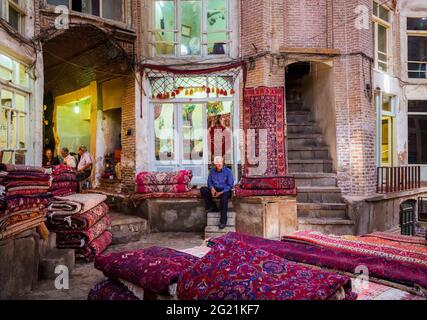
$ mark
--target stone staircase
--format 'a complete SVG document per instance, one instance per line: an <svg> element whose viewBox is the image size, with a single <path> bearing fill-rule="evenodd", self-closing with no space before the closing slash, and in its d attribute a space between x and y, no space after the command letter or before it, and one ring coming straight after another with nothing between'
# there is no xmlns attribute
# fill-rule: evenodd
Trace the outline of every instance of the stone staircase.
<svg viewBox="0 0 427 320"><path fill-rule="evenodd" d="M298 192L297 199L297 206L299 229L303 231L307 229L336 234L353 234L354 222L347 215L346 205L343 201L341 191L337 186L337 177L333 170L333 163L329 153L329 148L325 141L321 130L314 121L310 110L304 109L301 101L298 97L294 100L287 101L288 151L289 174L295 178Z"/></svg>
<svg viewBox="0 0 427 320"><path fill-rule="evenodd" d="M227 227L222 230L219 229L220 217L220 212L207 213L207 225L205 229L205 240L213 237L218 237L223 235L229 232L235 232L236 220L236 212L234 211L232 201L230 201L229 206L227 222ZM217 207L219 208L219 203L217 203Z"/></svg>

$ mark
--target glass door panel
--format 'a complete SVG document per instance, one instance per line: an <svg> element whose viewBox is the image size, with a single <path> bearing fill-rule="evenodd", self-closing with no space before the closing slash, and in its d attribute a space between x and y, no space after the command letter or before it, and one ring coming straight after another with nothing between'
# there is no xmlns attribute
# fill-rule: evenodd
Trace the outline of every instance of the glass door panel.
<svg viewBox="0 0 427 320"><path fill-rule="evenodd" d="M232 112L232 101L213 101L207 103L207 119L208 133L209 163L212 164L215 156L221 156L225 159L225 163L230 169L233 164L233 155Z"/></svg>
<svg viewBox="0 0 427 320"><path fill-rule="evenodd" d="M382 119L382 125L381 130L382 134L381 141L381 158L382 166L391 166L392 164L392 132L393 134L392 127L392 118L390 117L383 116Z"/></svg>
<svg viewBox="0 0 427 320"><path fill-rule="evenodd" d="M167 162L171 163L176 160L175 132L175 112L173 104L154 104L154 152L155 160L158 161Z"/></svg>
<svg viewBox="0 0 427 320"><path fill-rule="evenodd" d="M183 163L195 163L202 164L204 159L205 152L204 143L204 124L203 104L185 104L182 108L182 124L181 128L182 150L182 159Z"/></svg>

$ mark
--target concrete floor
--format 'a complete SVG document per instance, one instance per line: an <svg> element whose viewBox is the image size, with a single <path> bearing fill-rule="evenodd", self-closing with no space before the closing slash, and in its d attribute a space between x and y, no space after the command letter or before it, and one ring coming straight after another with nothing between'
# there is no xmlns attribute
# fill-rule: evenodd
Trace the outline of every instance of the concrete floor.
<svg viewBox="0 0 427 320"><path fill-rule="evenodd" d="M17 297L14 299L31 300L86 300L90 289L97 283L105 279L104 275L99 271L95 269L93 263L87 264L77 264L70 277L69 286L69 290L56 290L54 284L54 280L40 281L35 289L31 293ZM203 234L193 233L158 233L149 235L136 242L112 246L105 253L111 252L141 249L154 246L161 246L173 248L179 250L186 249L202 245L204 241Z"/></svg>

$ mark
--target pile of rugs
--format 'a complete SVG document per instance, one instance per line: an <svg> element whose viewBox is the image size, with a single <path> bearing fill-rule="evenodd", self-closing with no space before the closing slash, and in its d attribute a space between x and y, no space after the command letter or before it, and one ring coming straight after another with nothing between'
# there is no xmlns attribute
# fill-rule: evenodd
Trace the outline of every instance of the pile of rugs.
<svg viewBox="0 0 427 320"><path fill-rule="evenodd" d="M284 259L260 248L253 248L243 242L224 239L221 244L213 247L206 255L201 258L182 252L167 248L154 247L142 250L117 253L97 257L95 261L95 267L103 272L108 279L95 286L89 293L88 300L162 300L166 299L195 300L324 300L353 300L357 297L352 291L350 277L297 264Z"/></svg>
<svg viewBox="0 0 427 320"><path fill-rule="evenodd" d="M167 248L154 247L141 250L114 253L96 258L95 266L108 278L91 289L88 300L147 300L158 299L183 300L252 300L256 299L287 300L361 299L420 300L427 300L427 241L421 238L378 232L362 236L342 236L326 235L313 231L299 231L278 241L231 232L218 238L209 239L208 246L182 252Z"/></svg>
<svg viewBox="0 0 427 320"><path fill-rule="evenodd" d="M108 215L109 210L108 206L105 202L107 198L105 195L97 194L75 194L69 196L53 198L48 208L48 228L56 233L57 248L68 249L75 249L76 259L82 261L90 262L98 255L107 249L112 241L112 235L110 231L112 218Z"/></svg>
<svg viewBox="0 0 427 320"><path fill-rule="evenodd" d="M3 193L0 200L0 240L12 237L25 231L38 227L44 226L44 222L46 218L46 208L49 203L51 196L49 192L51 178L44 168L21 165L10 165L0 164L1 180Z"/></svg>
<svg viewBox="0 0 427 320"><path fill-rule="evenodd" d="M275 196L296 195L295 179L291 177L281 176L274 177L242 177L238 186L235 187L235 197L240 198L254 196Z"/></svg>
<svg viewBox="0 0 427 320"><path fill-rule="evenodd" d="M192 189L190 185L193 175L191 170L182 170L175 172L142 172L137 175L136 179L137 193L143 194L150 193L183 193L188 192Z"/></svg>
<svg viewBox="0 0 427 320"><path fill-rule="evenodd" d="M52 181L51 186L49 190L54 196L66 196L74 194L78 192L78 183L76 179L77 174L76 170L72 168L65 165L59 165L52 168Z"/></svg>

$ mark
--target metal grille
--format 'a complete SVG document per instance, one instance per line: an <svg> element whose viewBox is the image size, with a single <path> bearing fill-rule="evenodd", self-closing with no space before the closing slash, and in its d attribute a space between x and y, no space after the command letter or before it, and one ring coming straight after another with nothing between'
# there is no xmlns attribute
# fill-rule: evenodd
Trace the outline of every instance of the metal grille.
<svg viewBox="0 0 427 320"><path fill-rule="evenodd" d="M401 234L403 235L414 236L415 234L415 209L414 205L408 203L404 204L401 205L400 216L400 220Z"/></svg>
<svg viewBox="0 0 427 320"><path fill-rule="evenodd" d="M420 221L427 222L427 198L425 197L419 197L418 200L418 220Z"/></svg>
<svg viewBox="0 0 427 320"><path fill-rule="evenodd" d="M194 97L203 96L210 98L232 96L234 93L234 83L242 69L241 65L234 64L227 69L224 67L198 70L190 69L179 69L163 68L155 66L143 66L144 74L148 77L151 87L150 97L154 99L174 99L175 97L182 96Z"/></svg>

